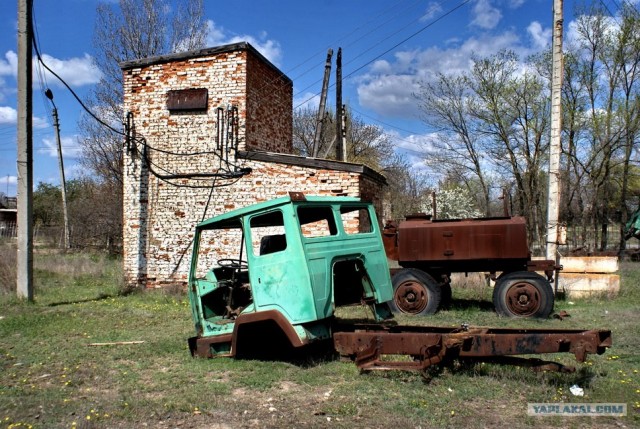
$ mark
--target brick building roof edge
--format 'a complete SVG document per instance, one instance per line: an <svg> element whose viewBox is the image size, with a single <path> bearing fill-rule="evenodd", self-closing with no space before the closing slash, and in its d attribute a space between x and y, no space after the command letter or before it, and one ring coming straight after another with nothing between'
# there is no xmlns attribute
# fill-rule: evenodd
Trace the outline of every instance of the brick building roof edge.
<svg viewBox="0 0 640 429"><path fill-rule="evenodd" d="M248 51L280 74L282 78L292 82L290 78L284 74L281 70L272 63L248 42L239 42L236 43L184 52L168 54L126 61L120 62L119 65L123 71L134 68L144 67L152 65L206 56L235 51Z"/></svg>
<svg viewBox="0 0 640 429"><path fill-rule="evenodd" d="M384 185L388 184L385 176L366 165L325 159L307 157L289 154L278 153L259 151L238 151L238 157L243 159L300 166L357 173L361 174Z"/></svg>

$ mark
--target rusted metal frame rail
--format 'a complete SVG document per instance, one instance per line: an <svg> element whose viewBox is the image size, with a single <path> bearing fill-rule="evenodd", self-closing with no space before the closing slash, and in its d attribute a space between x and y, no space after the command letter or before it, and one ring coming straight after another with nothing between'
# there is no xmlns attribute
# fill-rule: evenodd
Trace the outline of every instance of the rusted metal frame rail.
<svg viewBox="0 0 640 429"><path fill-rule="evenodd" d="M588 354L602 354L612 343L610 330L542 330L530 329L448 328L405 326L385 327L381 325L355 325L337 328L338 332L334 332L334 348L342 355L351 357L361 370L424 370L430 366L458 359L462 360L487 361L532 367L539 370L552 370L571 372L573 368L552 362L515 357L521 355L556 353L573 353L578 361L584 362ZM413 357L412 362L405 359L388 360L391 355L401 355Z"/></svg>

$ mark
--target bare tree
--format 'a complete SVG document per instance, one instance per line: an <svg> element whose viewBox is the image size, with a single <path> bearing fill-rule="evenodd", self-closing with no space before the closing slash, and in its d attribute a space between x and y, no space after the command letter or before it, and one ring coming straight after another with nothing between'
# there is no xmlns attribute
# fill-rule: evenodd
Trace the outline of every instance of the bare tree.
<svg viewBox="0 0 640 429"><path fill-rule="evenodd" d="M573 50L576 64L577 78L569 82L573 91L582 94L581 112L584 118L584 132L575 144L577 149L571 160L584 177L582 190L586 208L583 219L584 227L590 224L595 233L594 244L602 251L608 246L608 227L612 219L626 221L628 214L627 198L630 192L630 163L635 152L639 135L640 92L637 85L640 60L640 37L637 33L638 18L634 10L623 8L618 24L599 6L593 6L582 11L576 21L578 38ZM621 238L618 248L621 254L625 246Z"/></svg>
<svg viewBox="0 0 640 429"><path fill-rule="evenodd" d="M486 162L483 163L482 147L475 129L477 127L469 113L470 84L468 79L463 76L447 76L443 74L439 74L435 82L424 83L421 87L420 93L416 95L421 110L423 114L422 119L439 133L440 138L432 142L433 149L426 160L427 165L445 175L454 175L457 182L463 183L471 191L471 183L477 181L480 186L481 197L479 202L485 215L489 216L490 196L486 166Z"/></svg>
<svg viewBox="0 0 640 429"><path fill-rule="evenodd" d="M393 144L390 138L381 127L365 123L362 119L353 115L347 107L347 122L346 126L347 146L347 158L349 162L365 164L372 168L380 171L391 165L396 161ZM293 124L293 143L295 152L300 155L311 156L313 145L317 112L311 108L294 111ZM320 139L318 153L328 159L335 159L335 151L331 150L336 140L335 127L323 127L323 132ZM333 117L330 113L327 117Z"/></svg>
<svg viewBox="0 0 640 429"><path fill-rule="evenodd" d="M389 183L388 198L392 218L400 218L407 214L419 211L421 206L421 199L424 192L426 180L423 176L412 171L406 160L395 152L395 146L391 137L380 127L366 123L360 118L355 116L347 109L346 137L347 143L346 149L348 162L363 164L385 175ZM304 156L311 156L313 145L317 114L315 109L307 108L295 111L293 119L293 142L295 153ZM335 127L325 126L319 144L319 153L329 159L335 159L335 151L331 150L335 142Z"/></svg>
<svg viewBox="0 0 640 429"><path fill-rule="evenodd" d="M122 74L119 62L176 52L186 51L204 47L204 43L207 31L203 16L203 0L186 0L179 3L178 9L172 9L166 0L120 0L116 3L104 2L98 4L94 34L95 62L101 72L101 79L89 97L87 104L102 123L97 122L91 115L84 115L79 124L81 137L79 138L83 152L81 162L86 169L94 174L99 181L114 191L110 200L104 203L117 207L121 218L122 196L122 170L123 166L122 149L123 136L118 131L122 129L124 113L122 109L123 101ZM105 123L112 128L105 127Z"/></svg>
<svg viewBox="0 0 640 429"><path fill-rule="evenodd" d="M317 110L306 106L306 108L295 110L293 117L293 145L295 153L302 156L312 156L313 152L314 139L315 135L315 130L317 123ZM330 143L330 138L328 135L330 127L323 127L323 134L320 139L318 153L321 154L328 152L328 143Z"/></svg>

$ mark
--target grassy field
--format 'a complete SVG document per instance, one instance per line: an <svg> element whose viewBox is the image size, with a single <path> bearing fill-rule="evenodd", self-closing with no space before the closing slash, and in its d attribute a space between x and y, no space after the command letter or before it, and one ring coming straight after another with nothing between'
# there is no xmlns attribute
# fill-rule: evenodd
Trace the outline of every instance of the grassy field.
<svg viewBox="0 0 640 429"><path fill-rule="evenodd" d="M573 374L539 373L524 369L486 364L441 369L429 381L417 373L398 372L361 374L353 364L326 357L314 357L302 363L192 359L185 340L194 333L187 301L183 293L159 290L123 294L119 262L97 254L36 254L36 304L29 304L15 299L13 292L0 294L0 428L139 428L333 427L404 428L450 427L478 428L489 427L640 427L640 312L640 264L622 264L622 292L616 299L558 302L555 311L566 310L572 317L562 320L531 321L499 319L490 307L491 290L472 283L454 289L453 307L430 318L400 318L400 323L452 326L468 323L473 325L548 328L608 328L613 331L614 347L602 356L593 356ZM627 403L627 418L527 417L528 402L606 402ZM364 308L351 308L341 314L346 317L367 317ZM576 384L584 389L585 397L574 397L568 389ZM94 343L145 341L141 343L106 346L90 346ZM558 362L576 364L572 355L556 355Z"/></svg>

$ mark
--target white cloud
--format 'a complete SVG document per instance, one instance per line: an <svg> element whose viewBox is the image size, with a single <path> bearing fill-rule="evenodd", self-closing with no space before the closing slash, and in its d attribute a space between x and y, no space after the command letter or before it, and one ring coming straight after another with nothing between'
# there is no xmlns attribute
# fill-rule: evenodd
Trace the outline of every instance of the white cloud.
<svg viewBox="0 0 640 429"><path fill-rule="evenodd" d="M380 113L401 117L411 111L410 115L414 117L417 115L416 106L416 101L413 94L419 91L420 86L416 75L397 75L391 75L381 76L359 86L357 90L360 104L373 109Z"/></svg>
<svg viewBox="0 0 640 429"><path fill-rule="evenodd" d="M17 124L17 111L15 108L8 106L0 106L0 125L6 124L13 125ZM50 125L46 119L34 116L32 118L32 126L35 128L40 129L48 127Z"/></svg>
<svg viewBox="0 0 640 429"><path fill-rule="evenodd" d="M503 49L516 49L523 57L533 51L521 45L518 35L512 32L506 32L493 36L486 35L479 37L473 37L461 43L459 41L450 43L447 48L433 47L420 51L416 50L395 53L394 60L381 60L374 63L366 75L358 77L358 93L360 105L371 109L381 114L407 118L416 118L419 114L418 106L413 94L418 92L422 83L430 81L439 73L458 74L468 71L473 65L472 56L484 57L494 54Z"/></svg>
<svg viewBox="0 0 640 429"><path fill-rule="evenodd" d="M409 163L412 171L426 174L431 181L434 181L433 172L431 168L427 166L425 161L432 149L432 142L439 138L437 133L411 134L402 138L397 131L389 131L388 133L395 145L398 153L402 154Z"/></svg>
<svg viewBox="0 0 640 429"><path fill-rule="evenodd" d="M80 156L81 152L81 148L78 142L76 136L72 137L62 137L61 142L63 157L76 158ZM57 158L58 155L57 150L57 144L54 138L43 138L42 143L44 144L45 148L38 149L38 152Z"/></svg>
<svg viewBox="0 0 640 429"><path fill-rule="evenodd" d="M90 85L98 83L101 77L101 73L95 64L92 57L85 53L84 56L61 60L45 54L42 55L43 62L51 69L63 79L66 83L72 87L76 87L86 85ZM63 86L58 79L45 70L47 80L50 85Z"/></svg>
<svg viewBox="0 0 640 429"><path fill-rule="evenodd" d="M395 131L389 132L397 147L409 153L424 159L432 149L432 142L438 139L437 133L416 134L412 134L408 136L402 137Z"/></svg>
<svg viewBox="0 0 640 429"><path fill-rule="evenodd" d="M42 55L43 62L71 86L79 86L95 84L100 80L101 74L90 55L85 53L82 57L75 57L67 59L59 59L46 54ZM13 51L6 51L4 59L0 59L0 76L17 76L17 67L18 61L17 54ZM46 79L53 85L62 86L62 84L50 73L43 68L46 74ZM38 61L35 56L33 59L34 67L34 82L36 78L36 66L38 66ZM2 92L6 91L6 86L2 85Z"/></svg>
<svg viewBox="0 0 640 429"><path fill-rule="evenodd" d="M294 110L295 108L308 109L306 108L317 110L320 102L320 95L316 93L306 92L303 94L301 94L293 100Z"/></svg>
<svg viewBox="0 0 640 429"><path fill-rule="evenodd" d="M32 124L33 128L40 129L46 128L50 126L50 124L48 120L44 118L36 117L38 116L33 116L32 119Z"/></svg>
<svg viewBox="0 0 640 429"><path fill-rule="evenodd" d="M4 175L6 176L0 176L0 184L5 184L3 185L10 184L16 184L17 182L17 176L13 176L9 175L10 176Z"/></svg>
<svg viewBox="0 0 640 429"><path fill-rule="evenodd" d="M268 38L267 32L261 32L259 36L255 37L250 35L231 35L222 27L216 25L214 21L207 20L208 33L206 41L207 46L215 46L243 42L248 42L265 57L275 65L279 67L282 56L282 49L279 42Z"/></svg>
<svg viewBox="0 0 640 429"><path fill-rule="evenodd" d="M0 124L17 124L17 110L12 107L6 106L0 106Z"/></svg>
<svg viewBox="0 0 640 429"><path fill-rule="evenodd" d="M10 76L14 78L17 74L17 57L16 53L12 51L9 51L5 53L4 59L0 59L0 102L5 101L8 95L16 92L15 86L9 86L3 76Z"/></svg>
<svg viewBox="0 0 640 429"><path fill-rule="evenodd" d="M543 49L550 45L552 37L552 32L551 28L543 28L540 22L534 21L527 27L527 31L529 34L533 44L536 48Z"/></svg>
<svg viewBox="0 0 640 429"><path fill-rule="evenodd" d="M490 3L490 0L478 0L473 9L473 18L471 24L482 29L492 29L496 27L502 18L502 13Z"/></svg>
<svg viewBox="0 0 640 429"><path fill-rule="evenodd" d="M0 75L5 76L17 76L17 55L14 51L9 51L5 53L5 59L0 59Z"/></svg>
<svg viewBox="0 0 640 429"><path fill-rule="evenodd" d="M420 22L424 22L429 20L435 17L438 13L442 11L442 8L439 2L430 2L423 16L420 17Z"/></svg>

